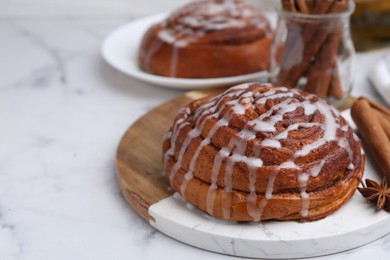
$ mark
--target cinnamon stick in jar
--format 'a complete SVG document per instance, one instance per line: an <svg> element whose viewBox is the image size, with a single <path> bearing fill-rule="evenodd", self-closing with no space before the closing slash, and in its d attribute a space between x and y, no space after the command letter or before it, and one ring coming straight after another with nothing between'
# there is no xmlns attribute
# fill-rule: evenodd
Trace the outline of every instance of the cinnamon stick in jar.
<svg viewBox="0 0 390 260"><path fill-rule="evenodd" d="M341 99L344 95L338 69L338 52L339 46L343 33L343 23L337 18L327 18L321 19L320 14L333 14L345 12L348 9L350 0L309 0L303 1L293 0L282 0L282 6L287 11L297 13L318 15L318 19L301 22L301 29L297 36L288 35L285 44L285 50L283 54L279 73L277 77L277 83L290 88L296 87L302 77L306 77L307 81L304 89L309 92L316 94L323 98L332 96L336 99ZM295 20L289 20L290 23L295 23ZM296 3L293 6L292 2Z"/></svg>
<svg viewBox="0 0 390 260"><path fill-rule="evenodd" d="M378 166L386 177L389 182L390 180L390 138L386 133L380 122L383 118L379 117L374 111L369 102L365 99L360 99L354 103L351 109L351 115L353 119L356 124L361 135L366 142L371 151Z"/></svg>
<svg viewBox="0 0 390 260"><path fill-rule="evenodd" d="M295 32L299 32L293 37L287 37L285 44L285 50L282 58L280 71L277 80L279 85L282 85L291 88L296 86L301 76L303 76L306 71L314 53L316 53L321 46L323 41L327 38L327 33L316 34L318 30L318 24L304 23L299 23L289 20L301 28ZM311 12L311 14L321 15L329 12L330 9L334 0L324 0L322 1L316 1L314 8ZM282 0L282 5L285 11L296 13L300 13L295 7L291 7L291 3L287 4ZM290 24L287 24L287 28L289 28Z"/></svg>
<svg viewBox="0 0 390 260"><path fill-rule="evenodd" d="M340 76L338 71L338 67L337 63L336 63L333 68L333 71L331 81L329 88L328 96L331 97L333 97L337 99L341 99L343 97L343 93L341 81Z"/></svg>
<svg viewBox="0 0 390 260"><path fill-rule="evenodd" d="M295 2L297 7L299 8L297 8L301 13L305 14L308 14L309 12L309 8L306 2L306 0L296 0Z"/></svg>
<svg viewBox="0 0 390 260"><path fill-rule="evenodd" d="M320 98L326 98L331 90L330 89L332 82L333 75L336 73L338 74L338 71L334 71L335 69L337 70L337 50L339 43L341 32L337 32L329 35L327 39L324 43L319 52L312 66L308 72L306 85L305 90L311 93L317 94Z"/></svg>
<svg viewBox="0 0 390 260"><path fill-rule="evenodd" d="M293 13L297 12L295 4L295 1L293 0L281 0L283 9Z"/></svg>
<svg viewBox="0 0 390 260"><path fill-rule="evenodd" d="M336 59L333 66L333 71L331 80L328 93L328 96L336 99L340 99L343 97L343 93L341 81L340 76L338 70L337 58L338 58L337 50L339 46L338 44L334 46L335 50L334 51L334 58ZM345 12L348 8L349 4L349 0L344 0L338 1L336 0L333 7L333 12L338 13ZM338 23L334 26L336 26L335 31L339 31L334 34L333 34L329 37L336 37L339 44L342 34L343 27L341 23Z"/></svg>

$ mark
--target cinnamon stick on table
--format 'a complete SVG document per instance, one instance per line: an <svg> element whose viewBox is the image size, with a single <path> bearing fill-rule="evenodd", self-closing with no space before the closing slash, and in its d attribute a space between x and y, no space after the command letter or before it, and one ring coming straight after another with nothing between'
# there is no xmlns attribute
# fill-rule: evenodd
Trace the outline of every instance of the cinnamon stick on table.
<svg viewBox="0 0 390 260"><path fill-rule="evenodd" d="M367 99L361 98L352 105L351 111L351 115L358 128L359 131L363 138L366 142L371 151L374 156L374 158L385 177L386 176L388 181L390 181L390 137L382 126L381 121L388 120L387 117L387 112L390 112L386 110L378 115L375 111L381 111L373 108ZM381 115L386 115L385 117Z"/></svg>
<svg viewBox="0 0 390 260"><path fill-rule="evenodd" d="M385 115L379 111L375 110L374 113L375 114L377 118L381 118L380 123L381 126L385 132L389 139L390 137L390 117L386 117L386 115Z"/></svg>
<svg viewBox="0 0 390 260"><path fill-rule="evenodd" d="M379 120L381 125L390 140L390 109L388 109L384 106L370 99L363 97L358 98L361 99L365 100L369 103L372 108L374 113L377 117L381 119L382 120Z"/></svg>
<svg viewBox="0 0 390 260"><path fill-rule="evenodd" d="M369 99L365 97L360 97L359 100L361 99L365 100L369 103L371 107L379 111L385 115L388 115L386 116L390 117L390 109L387 108L383 105L373 100Z"/></svg>

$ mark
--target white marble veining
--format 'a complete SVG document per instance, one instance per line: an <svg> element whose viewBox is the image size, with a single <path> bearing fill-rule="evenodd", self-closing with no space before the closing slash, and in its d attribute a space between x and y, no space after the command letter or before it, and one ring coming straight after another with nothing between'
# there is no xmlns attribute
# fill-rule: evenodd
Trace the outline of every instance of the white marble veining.
<svg viewBox="0 0 390 260"><path fill-rule="evenodd" d="M10 260L17 259L132 259L227 259L226 256L198 249L174 240L157 231L134 213L121 196L116 182L114 161L116 148L120 138L129 125L151 108L183 92L155 87L132 79L110 68L100 57L101 42L108 33L127 20L120 18L59 19L46 17L33 19L0 19L0 259ZM390 252L390 234L376 241L354 250L316 259L387 259ZM363 94L381 101L366 79L368 67L378 59L383 52L360 54L357 59L357 76L353 94L358 95Z"/></svg>

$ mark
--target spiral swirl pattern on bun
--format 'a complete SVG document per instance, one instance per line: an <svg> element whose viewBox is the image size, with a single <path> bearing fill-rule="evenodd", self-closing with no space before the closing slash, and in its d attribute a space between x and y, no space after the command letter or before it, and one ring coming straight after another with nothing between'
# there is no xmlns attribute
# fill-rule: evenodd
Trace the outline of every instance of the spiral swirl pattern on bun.
<svg viewBox="0 0 390 260"><path fill-rule="evenodd" d="M248 83L234 87L215 97L206 97L192 102L179 111L170 130L163 141L164 167L165 173L175 191L179 193L190 203L213 216L229 220L243 221L282 220L314 220L326 217L344 204L354 193L362 175L364 164L364 153L358 138L338 111L313 95L299 90L258 83Z"/></svg>
<svg viewBox="0 0 390 260"><path fill-rule="evenodd" d="M194 78L206 78L231 76L256 72L266 70L269 64L269 49L272 33L268 21L249 4L241 0L213 0L193 2L177 10L161 23L153 25L144 36L139 53L139 63L142 69L153 74L171 77Z"/></svg>

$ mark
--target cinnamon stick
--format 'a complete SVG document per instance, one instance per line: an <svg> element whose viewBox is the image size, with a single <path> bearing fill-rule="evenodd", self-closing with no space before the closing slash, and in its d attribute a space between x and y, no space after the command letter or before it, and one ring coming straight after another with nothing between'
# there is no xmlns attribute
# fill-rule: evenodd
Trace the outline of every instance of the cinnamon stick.
<svg viewBox="0 0 390 260"><path fill-rule="evenodd" d="M287 30L286 43L292 43L296 41L298 37L302 32L302 28L303 24L295 21L290 21L286 24ZM295 46L292 44L285 44L282 56L281 68L279 74L280 75L286 72L288 72L288 70L283 70L282 68L287 66L288 68L288 64L289 60L286 60L285 57L287 53L290 53ZM287 11L292 13L296 13L298 12L295 5L295 1L293 0L282 0L282 8Z"/></svg>
<svg viewBox="0 0 390 260"><path fill-rule="evenodd" d="M360 133L366 142L372 153L376 162L384 175L390 181L390 140L380 123L381 118L378 118L370 104L366 99L360 99L354 103L351 109L351 115L353 119L357 126Z"/></svg>
<svg viewBox="0 0 390 260"><path fill-rule="evenodd" d="M380 120L379 120L382 127L386 133L389 139L390 137L390 109L388 109L384 106L380 104L379 103L365 97L360 97L359 100L365 100L369 103L373 110L375 114Z"/></svg>
<svg viewBox="0 0 390 260"><path fill-rule="evenodd" d="M313 65L308 72L307 77L307 82L305 90L311 93L317 94L320 98L326 98L328 95L329 89L332 83L333 74L335 73L334 69L335 63L337 66L337 51L341 35L341 31L336 33L331 33L326 40L319 51L316 57Z"/></svg>
<svg viewBox="0 0 390 260"><path fill-rule="evenodd" d="M337 99L341 99L343 96L342 86L340 76L338 70L337 60L336 63L333 68L331 83L329 87L329 90L328 95Z"/></svg>
<svg viewBox="0 0 390 260"><path fill-rule="evenodd" d="M329 9L331 5L332 5L335 0L315 0L314 3L314 8L312 13L315 14L324 14L329 12Z"/></svg>
<svg viewBox="0 0 390 260"><path fill-rule="evenodd" d="M305 0L295 0L296 6L299 8L297 8L300 12L304 14L308 14L309 12L309 10L308 5L307 5Z"/></svg>
<svg viewBox="0 0 390 260"><path fill-rule="evenodd" d="M313 13L314 9L315 9L316 1L317 0L306 0L306 4L309 10L309 13Z"/></svg>
<svg viewBox="0 0 390 260"><path fill-rule="evenodd" d="M282 5L283 9L293 13L297 12L294 0L282 0Z"/></svg>
<svg viewBox="0 0 390 260"><path fill-rule="evenodd" d="M313 56L316 54L327 37L328 33L330 32L330 28L323 28L323 31L317 31L314 36L312 41L304 47L303 54L300 62L296 64L290 68L287 75L284 79L280 79L283 86L291 88L296 87L300 78L304 75L308 69L311 62ZM297 60L296 58L293 60Z"/></svg>
<svg viewBox="0 0 390 260"><path fill-rule="evenodd" d="M363 99L367 101L370 105L372 107L386 115L390 117L390 109L387 108L383 105L377 102L366 97L360 97L359 100Z"/></svg>
<svg viewBox="0 0 390 260"><path fill-rule="evenodd" d="M331 83L329 87L329 91L328 96L334 97L335 99L339 99L343 98L344 93L343 93L341 81L340 76L338 71L337 58L337 50L335 50L336 52L336 59L334 62L333 74L332 76ZM340 1L336 1L334 8L337 12L342 12L346 11L349 5L349 0L348 0L344 3L340 3ZM343 29L341 23L335 26L337 26L340 34L338 35L339 39L341 38Z"/></svg>
<svg viewBox="0 0 390 260"><path fill-rule="evenodd" d="M331 76L332 72L331 69L321 69L321 66L315 65L311 67L308 73L307 80L307 84L304 90L311 93L315 94L319 97L325 99L327 96L328 90L329 84L330 86Z"/></svg>
<svg viewBox="0 0 390 260"><path fill-rule="evenodd" d="M385 132L389 139L390 137L390 116L388 119L384 114L379 111L374 109L375 116L380 119L379 121L381 126Z"/></svg>
<svg viewBox="0 0 390 260"><path fill-rule="evenodd" d="M286 43L292 43L296 41L301 33L302 33L302 28L304 25L295 21L290 21L285 25L287 26L287 30ZM289 60L286 60L285 57L287 53L290 53L295 46L292 44L285 44L282 58L281 67L282 65L279 75L283 74L283 73L287 72L287 70L283 70L282 67L290 66L287 64ZM295 0L282 0L282 8L287 11L293 13L297 13L298 11L295 4Z"/></svg>

